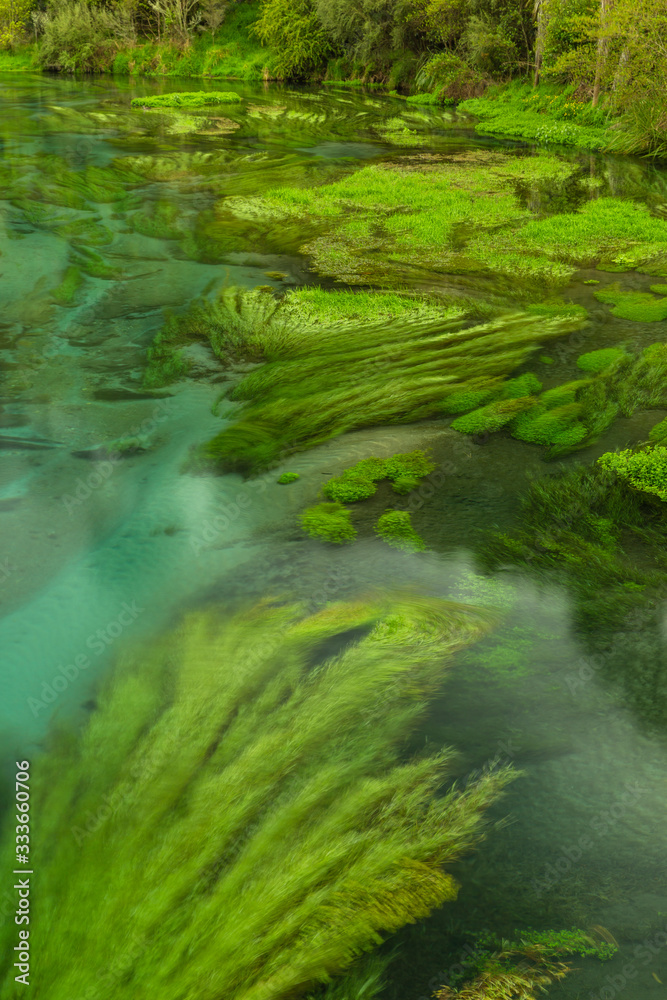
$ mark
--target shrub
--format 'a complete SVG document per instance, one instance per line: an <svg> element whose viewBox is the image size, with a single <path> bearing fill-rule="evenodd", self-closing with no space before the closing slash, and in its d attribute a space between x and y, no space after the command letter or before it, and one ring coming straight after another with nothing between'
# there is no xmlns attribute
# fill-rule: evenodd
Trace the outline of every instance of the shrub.
<svg viewBox="0 0 667 1000"><path fill-rule="evenodd" d="M336 544L343 544L354 540L357 534L356 529L352 526L350 511L338 502L331 502L316 505L306 509L301 516L301 525L304 531L311 537Z"/></svg>
<svg viewBox="0 0 667 1000"><path fill-rule="evenodd" d="M134 43L136 35L131 13L128 8L121 6L111 8L88 4L80 0L61 0L44 14L42 22L43 33L38 54L39 63L43 68L69 71L98 71L108 69L119 49Z"/></svg>
<svg viewBox="0 0 667 1000"><path fill-rule="evenodd" d="M290 472L286 472L281 474L277 481L280 484L289 484L298 480L301 476L297 473Z"/></svg>
<svg viewBox="0 0 667 1000"><path fill-rule="evenodd" d="M394 548L406 551L423 551L427 547L424 541L412 527L410 511L387 510L379 519L374 529L377 535Z"/></svg>
<svg viewBox="0 0 667 1000"><path fill-rule="evenodd" d="M311 0L264 0L260 16L253 29L262 42L273 50L275 71L279 76L287 78L301 77L320 66L332 50L332 46L312 4Z"/></svg>

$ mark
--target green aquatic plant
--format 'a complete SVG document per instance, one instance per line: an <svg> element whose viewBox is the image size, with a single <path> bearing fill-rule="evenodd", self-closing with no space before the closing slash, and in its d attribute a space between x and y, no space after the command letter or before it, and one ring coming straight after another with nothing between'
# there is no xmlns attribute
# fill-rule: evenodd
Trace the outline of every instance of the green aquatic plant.
<svg viewBox="0 0 667 1000"><path fill-rule="evenodd" d="M61 283L50 292L57 303L63 306L69 306L73 305L76 294L81 286L83 279L80 270L77 266L71 265L66 269L65 274Z"/></svg>
<svg viewBox="0 0 667 1000"><path fill-rule="evenodd" d="M535 403L534 399L527 397L523 398L498 400L456 418L450 426L461 433L476 435L495 432L514 421L517 415L532 408Z"/></svg>
<svg viewBox="0 0 667 1000"><path fill-rule="evenodd" d="M510 940L485 932L475 935L475 947L472 953L473 960L467 963L466 981L457 987L444 986L434 993L435 1000L534 1000L551 985L566 976L571 969L562 959L575 955L582 957L597 957L601 962L611 958L618 950L617 946L577 928L560 931L515 931Z"/></svg>
<svg viewBox="0 0 667 1000"><path fill-rule="evenodd" d="M81 272L100 279L117 281L122 278L122 270L108 263L99 253L85 246L79 245L72 249L69 255L71 261Z"/></svg>
<svg viewBox="0 0 667 1000"><path fill-rule="evenodd" d="M375 533L389 545L400 550L416 552L425 550L426 544L412 526L410 511L388 510L379 517L374 529Z"/></svg>
<svg viewBox="0 0 667 1000"><path fill-rule="evenodd" d="M660 443L667 440L667 417L661 421L654 425L649 434L649 440Z"/></svg>
<svg viewBox="0 0 667 1000"><path fill-rule="evenodd" d="M667 296L667 284L658 284L650 286L650 291L655 293L659 295Z"/></svg>
<svg viewBox="0 0 667 1000"><path fill-rule="evenodd" d="M467 325L456 307L453 314L445 307L439 319L416 311L386 323L305 323L291 313L291 298L278 301L266 293L245 294L231 289L215 307L220 318L209 324L211 309L205 308L167 334L166 351L175 349L184 328L201 340L207 333L214 351L225 360L267 358L266 363L250 372L231 390L231 398L246 403L236 420L200 449L201 458L215 468L251 472L260 470L283 456L317 444L357 427L394 422L410 422L447 412L447 398L451 394L507 374L526 360L537 344L577 327L580 321L566 317L546 319L521 313L505 314L485 324Z"/></svg>
<svg viewBox="0 0 667 1000"><path fill-rule="evenodd" d="M596 374L623 360L629 356L623 348L613 347L596 350L580 355L577 360L577 367L584 371Z"/></svg>
<svg viewBox="0 0 667 1000"><path fill-rule="evenodd" d="M506 425L514 438L547 447L547 458L554 458L586 446L597 439L613 422L618 415L631 416L636 410L667 406L667 346L659 343L646 348L637 358L622 348L607 348L581 355L576 364L590 376L554 387L535 396L520 394L538 390L539 382L532 374L497 383L493 389L486 390L491 401L452 421L452 428L463 433L476 434L493 433Z"/></svg>
<svg viewBox="0 0 667 1000"><path fill-rule="evenodd" d="M598 459L598 463L602 468L612 472L632 488L657 497L662 501L667 502L667 447L657 445L646 449L637 451L629 449L618 452L607 452Z"/></svg>
<svg viewBox="0 0 667 1000"><path fill-rule="evenodd" d="M417 487L423 478L433 472L436 466L421 449L408 453L396 454L383 460L375 457L364 459L345 470L341 475L333 477L324 484L321 491L327 498L341 502L353 502L370 498L376 493L378 481L389 479L392 483L394 491L403 494Z"/></svg>
<svg viewBox="0 0 667 1000"><path fill-rule="evenodd" d="M393 932L456 897L457 884L446 868L481 839L483 814L512 777L509 768L487 770L460 788L451 785L452 750L445 748L410 761L402 751L440 685L452 655L487 632L495 620L489 612L432 599L397 599L333 605L311 614L301 606L267 603L225 619L217 607L188 616L176 630L122 654L96 694L95 706L79 733L63 724L52 733L45 752L32 760L31 803L41 818L32 831L31 860L40 873L40 905L30 913L30 939L43 942L30 958L35 983L48 983L49 999L148 1000L152 997L246 1000L296 997L331 979ZM12 966L17 926L7 921L2 926L2 996L10 1000L22 995ZM2 839L3 864L16 857L15 822L12 816Z"/></svg>
<svg viewBox="0 0 667 1000"><path fill-rule="evenodd" d="M277 482L282 485L291 483L297 481L300 477L299 473L289 472L285 472L279 476Z"/></svg>
<svg viewBox="0 0 667 1000"><path fill-rule="evenodd" d="M525 280L533 280L543 293L545 284L565 281L572 271L559 263L558 248L550 261L539 248L518 254L512 248L513 229L532 218L532 213L517 199L516 184L562 181L571 174L571 167L548 155L516 158L487 151L443 163L437 159L367 166L333 183L312 188L288 187L270 189L260 198L253 199L253 210L256 220L296 219L318 223L329 232L304 244L303 250L312 256L318 270L352 283L368 284L369 279L396 284L410 262L437 269L456 267L464 271L496 271L515 277L518 269ZM247 214L247 198L238 208Z"/></svg>
<svg viewBox="0 0 667 1000"><path fill-rule="evenodd" d="M199 92L177 92L166 94L138 97L131 99L131 107L136 109L149 108L167 108L196 107L237 103L241 102L242 98L236 92L203 91Z"/></svg>
<svg viewBox="0 0 667 1000"><path fill-rule="evenodd" d="M181 213L178 207L169 201L158 201L152 205L150 211L142 210L128 217L129 224L140 234L154 238L171 240L183 238L185 234L181 222Z"/></svg>
<svg viewBox="0 0 667 1000"><path fill-rule="evenodd" d="M613 307L611 311L612 315L638 322L658 322L667 319L667 297L661 298L656 298L649 293L634 291L623 291L618 284L594 293L595 297L600 301ZM653 286L657 288L661 286Z"/></svg>
<svg viewBox="0 0 667 1000"><path fill-rule="evenodd" d="M342 544L353 541L357 537L357 532L352 523L349 510L339 502L335 501L315 505L305 509L300 518L302 529L311 537L335 544Z"/></svg>

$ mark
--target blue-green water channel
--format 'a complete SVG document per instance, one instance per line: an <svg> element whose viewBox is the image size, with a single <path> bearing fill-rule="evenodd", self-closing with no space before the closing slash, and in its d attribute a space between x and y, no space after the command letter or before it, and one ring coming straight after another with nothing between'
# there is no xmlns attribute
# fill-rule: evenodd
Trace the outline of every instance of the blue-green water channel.
<svg viewBox="0 0 667 1000"><path fill-rule="evenodd" d="M240 476L193 476L181 471L189 450L221 428L211 409L221 390L219 369L202 348L191 378L159 393L142 388L146 351L169 309L177 312L226 285L287 287L322 283L299 250L299 232L283 225L260 233L228 227L215 216L215 203L227 195L252 194L273 184L321 182L376 160L413 150L460 153L482 147L513 151L522 146L483 138L448 112L430 111L404 123L415 131L401 136L386 121L407 111L403 102L373 95L237 86L250 110L241 129L229 120L143 114L129 111L130 96L181 89L180 83L77 81L25 75L0 80L0 333L4 381L0 409L0 645L2 649L1 741L3 764L31 756L53 715L85 717L94 681L128 640L162 631L186 609L214 596L224 603L281 592L319 604L396 582L425 592L500 608L502 627L459 660L421 738L449 742L461 751L461 776L493 759L514 763L523 773L495 812L509 818L458 871L460 899L401 936L403 947L388 994L408 1000L427 997L465 957L463 931L489 927L507 934L515 927L603 926L620 944L619 954L606 965L583 959L552 996L646 999L664 997L667 972L666 798L664 733L649 728L579 645L569 597L554 585L543 589L516 574L480 575L471 551L478 530L515 521L519 495L531 479L551 472L536 449L506 437L467 440L437 424L356 432L292 461L302 478L294 490L277 487L274 473L244 483ZM368 454L402 451L433 443L455 469L419 515L431 551L410 557L369 539L331 551L299 534L296 517L326 476ZM667 173L637 163L576 157L616 193L631 193L658 211L667 185ZM648 344L664 336L663 324L637 332L596 302L582 275L567 294L592 312L585 350L630 336ZM646 418L619 421L580 461L646 437ZM574 187L524 192L533 211L560 211L591 195ZM112 442L139 436L147 449L110 461L98 449ZM443 284L475 291L475 282L443 275ZM84 275L73 290L66 284L74 266ZM179 209L178 227L170 233L169 205ZM644 290L652 279L638 275L628 279Z"/></svg>

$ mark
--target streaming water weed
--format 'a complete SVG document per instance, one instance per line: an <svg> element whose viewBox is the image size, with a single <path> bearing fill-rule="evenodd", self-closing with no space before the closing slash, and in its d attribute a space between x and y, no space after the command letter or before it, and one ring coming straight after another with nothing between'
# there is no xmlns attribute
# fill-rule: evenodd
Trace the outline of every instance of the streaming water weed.
<svg viewBox="0 0 667 1000"><path fill-rule="evenodd" d="M446 748L406 761L400 752L442 681L452 655L486 633L495 621L489 612L426 598L398 598L391 601L334 604L310 615L300 606L265 604L222 621L217 608L189 616L178 629L147 647L126 651L96 696L96 706L81 733L56 728L33 771L32 802L40 817L31 842L31 857L40 871L40 904L31 915L31 930L44 944L30 959L35 982L49 983L49 1000L94 996L100 1000L197 997L251 1000L300 996L342 971L393 932L457 896L457 884L446 868L481 839L483 814L512 777L509 768L488 769L459 789L448 782L453 754ZM11 963L14 924L3 926L3 997L21 996ZM14 828L6 829L1 852L7 864L15 854Z"/></svg>

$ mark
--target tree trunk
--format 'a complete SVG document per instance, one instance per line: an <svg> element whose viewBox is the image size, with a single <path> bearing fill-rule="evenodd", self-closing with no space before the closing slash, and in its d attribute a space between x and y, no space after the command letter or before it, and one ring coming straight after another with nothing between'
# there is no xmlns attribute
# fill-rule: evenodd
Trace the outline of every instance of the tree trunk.
<svg viewBox="0 0 667 1000"><path fill-rule="evenodd" d="M596 66L592 102L592 107L597 107L599 99L601 86L602 76L607 57L609 45L609 39L605 34L608 11L612 8L612 0L600 0L600 35L598 41Z"/></svg>
<svg viewBox="0 0 667 1000"><path fill-rule="evenodd" d="M547 0L535 0L534 13L536 20L536 28L535 49L534 68L533 87L539 85L542 65L546 30L548 22L547 7Z"/></svg>

